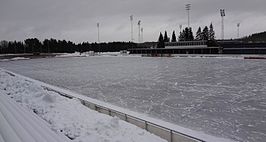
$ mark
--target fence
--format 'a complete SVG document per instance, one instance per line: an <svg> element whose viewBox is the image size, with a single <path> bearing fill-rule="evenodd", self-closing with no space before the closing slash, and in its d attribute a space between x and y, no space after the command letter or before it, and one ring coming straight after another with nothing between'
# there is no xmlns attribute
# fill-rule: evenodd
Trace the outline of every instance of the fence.
<svg viewBox="0 0 266 142"><path fill-rule="evenodd" d="M89 102L85 100L79 99L82 103L85 106L91 109L98 111L98 112L112 116L115 116L127 122L137 126L146 130L168 141L169 142L205 142L205 141L185 134L180 132L178 132L151 122L144 120L140 118L135 117L121 112L108 108Z"/></svg>

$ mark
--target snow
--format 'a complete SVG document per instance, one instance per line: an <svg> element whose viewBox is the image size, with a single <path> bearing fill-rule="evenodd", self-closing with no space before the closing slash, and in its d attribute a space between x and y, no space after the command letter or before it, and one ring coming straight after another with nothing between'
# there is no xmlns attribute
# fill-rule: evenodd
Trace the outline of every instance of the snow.
<svg viewBox="0 0 266 142"><path fill-rule="evenodd" d="M56 57L85 57L89 55L89 53L88 55L86 51L86 53L75 52L73 53L63 53L59 55L56 55Z"/></svg>
<svg viewBox="0 0 266 142"><path fill-rule="evenodd" d="M232 139L236 141L251 142L263 142L266 138L265 104L266 98L266 64L265 60L247 60L236 58L198 58L151 58L145 57L127 58L121 56L109 57L96 56L85 58L55 58L45 59L23 60L12 62L1 62L0 67L8 69L12 71L47 83L74 91L86 98L89 97L127 109L138 112L147 116L176 124L174 125L168 124L174 128L176 125L195 130L187 134L200 138L196 135L198 131L211 135ZM186 131L181 129L181 133ZM164 124L159 122L155 124Z"/></svg>
<svg viewBox="0 0 266 142"><path fill-rule="evenodd" d="M250 58L251 57L256 58L254 57L261 58L266 58L266 55L256 55L242 54L244 55L233 54L229 55L231 54L218 54L214 55L210 54L174 54L174 56L173 54L174 58L210 58L225 59L244 59L248 57Z"/></svg>
<svg viewBox="0 0 266 142"><path fill-rule="evenodd" d="M182 55L178 54L173 56L175 57L173 58L216 58L220 59L218 58L223 59L244 59L244 56L238 55L211 55L205 54L207 55L203 54L184 54Z"/></svg>
<svg viewBox="0 0 266 142"><path fill-rule="evenodd" d="M74 141L79 142L87 141L98 142L120 142L118 141L129 142L150 141L157 142L161 142L166 141L142 129L130 124L123 121L115 117L111 117L97 112L89 109L81 104L80 100L74 99L70 99L62 96L56 92L46 88L39 83L8 72L0 68L0 95L7 95L12 98L17 102L30 111L32 111L48 123L50 128L54 131L58 133L62 133L69 138Z"/></svg>
<svg viewBox="0 0 266 142"><path fill-rule="evenodd" d="M2 94L0 98L0 130L1 142L32 142L39 141L60 142L66 142L70 140L68 139L60 133L56 133L52 131L44 121L35 114L34 113L27 110L23 107L22 107L8 96L9 95Z"/></svg>
<svg viewBox="0 0 266 142"><path fill-rule="evenodd" d="M94 55L99 56L118 56L123 55L119 53L121 52L105 52L95 53L92 51L87 51L89 52L85 52L81 53L80 52L70 53L65 53L55 56L58 57L83 57L96 56Z"/></svg>
<svg viewBox="0 0 266 142"><path fill-rule="evenodd" d="M38 140L41 141L64 141L68 140L64 137L60 137L64 139L59 140L59 135L55 135L55 133L51 131L51 129L47 127L47 124L45 123L38 117L32 113L20 106L6 95L2 94L0 99L1 103L0 102L1 122L1 134L6 141L19 141L21 140L25 142L29 142Z"/></svg>
<svg viewBox="0 0 266 142"><path fill-rule="evenodd" d="M23 60L27 60L31 58L19 57L13 57L15 58L7 59L1 59L0 61L12 61Z"/></svg>
<svg viewBox="0 0 266 142"><path fill-rule="evenodd" d="M118 52L96 52L96 53L92 51L87 51L89 52L85 52L81 53L80 52L70 53L60 53L62 54L55 56L58 57L84 57L94 56L109 57L114 57L118 56L129 57L140 57L141 55L134 54L130 54L127 52L128 53Z"/></svg>

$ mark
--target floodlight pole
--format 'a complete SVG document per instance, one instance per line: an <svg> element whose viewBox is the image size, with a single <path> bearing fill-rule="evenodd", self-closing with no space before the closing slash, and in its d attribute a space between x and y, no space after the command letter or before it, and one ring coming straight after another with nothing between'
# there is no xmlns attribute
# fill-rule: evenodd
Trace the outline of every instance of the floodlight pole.
<svg viewBox="0 0 266 142"><path fill-rule="evenodd" d="M180 35L182 31L182 24L179 25L180 31Z"/></svg>
<svg viewBox="0 0 266 142"><path fill-rule="evenodd" d="M98 36L98 43L100 43L100 23L97 23Z"/></svg>
<svg viewBox="0 0 266 142"><path fill-rule="evenodd" d="M237 38L241 37L240 36L240 23L238 23L237 26Z"/></svg>
<svg viewBox="0 0 266 142"><path fill-rule="evenodd" d="M134 39L133 38L133 15L130 16L131 26L131 41L132 43Z"/></svg>
<svg viewBox="0 0 266 142"><path fill-rule="evenodd" d="M191 4L186 4L186 9L188 13L188 28L190 28L190 14Z"/></svg>
<svg viewBox="0 0 266 142"><path fill-rule="evenodd" d="M141 38L141 20L139 20L138 23L138 28L139 32L138 35L138 40L140 44L141 40L140 42Z"/></svg>
<svg viewBox="0 0 266 142"><path fill-rule="evenodd" d="M225 10L224 9L220 9L221 19L221 39L224 40L224 24Z"/></svg>
<svg viewBox="0 0 266 142"><path fill-rule="evenodd" d="M224 40L224 16L222 16L222 26L221 29L222 27L221 32L222 35L221 36L222 40Z"/></svg>
<svg viewBox="0 0 266 142"><path fill-rule="evenodd" d="M142 26L141 31L141 42L145 41L144 40L143 31L144 30Z"/></svg>

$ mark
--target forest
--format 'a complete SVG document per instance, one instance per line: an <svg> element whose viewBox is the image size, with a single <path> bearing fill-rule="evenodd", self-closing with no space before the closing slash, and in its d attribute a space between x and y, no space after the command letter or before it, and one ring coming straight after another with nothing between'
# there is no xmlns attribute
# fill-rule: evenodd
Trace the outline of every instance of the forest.
<svg viewBox="0 0 266 142"><path fill-rule="evenodd" d="M0 54L8 54L29 53L63 53L84 52L90 51L101 52L118 52L122 50L125 50L136 47L136 43L128 42L119 42L99 43L91 43L85 42L77 44L73 42L64 40L48 39L43 40L45 41L40 41L39 39L35 38L28 38L30 39L26 39L24 42L18 41L1 41L0 46Z"/></svg>

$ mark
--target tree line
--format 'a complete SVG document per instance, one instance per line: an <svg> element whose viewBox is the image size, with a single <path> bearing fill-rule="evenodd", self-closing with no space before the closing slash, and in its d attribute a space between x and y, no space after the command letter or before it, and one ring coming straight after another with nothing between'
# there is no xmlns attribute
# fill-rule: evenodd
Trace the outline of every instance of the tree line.
<svg viewBox="0 0 266 142"><path fill-rule="evenodd" d="M30 38L23 41L25 42L19 41L5 41L5 40L0 42L0 54L5 54L28 53L62 53L85 52L89 51L100 52L118 52L122 50L127 50L133 48L139 48L138 44L131 42L119 42L97 43L93 43L85 42L76 44L70 41L53 39L53 38L42 41L36 38ZM178 38L174 30L172 33L171 39L168 34L166 30L164 34L160 33L158 41L157 48L165 48L164 42L191 41L196 40L200 40L215 41L215 34L212 22L209 27L205 26L202 31L200 26L195 37L191 28L186 27L183 31L180 32Z"/></svg>
<svg viewBox="0 0 266 142"><path fill-rule="evenodd" d="M99 52L118 52L122 50L126 50L132 48L136 48L137 44L136 43L128 42L118 42L98 43L91 43L87 42L79 43L77 44L70 41L62 40L50 39L46 39L43 41L38 40L40 39L34 38L31 38L24 40L24 42L18 41L5 41L5 40L0 42L0 54L8 54L29 53L63 53L84 52L90 51Z"/></svg>
<svg viewBox="0 0 266 142"><path fill-rule="evenodd" d="M266 31L258 33L257 33L244 37L239 39L239 40L247 42L264 42L265 44L266 40Z"/></svg>
<svg viewBox="0 0 266 142"><path fill-rule="evenodd" d="M157 47L160 48L164 48L164 43L167 42L172 42L183 41L205 40L213 43L215 40L215 33L214 28L212 22L209 27L207 26L206 25L203 29L203 31L201 27L199 27L196 33L196 34L195 38L191 27L187 27L180 32L178 39L177 38L174 30L171 37L173 38L168 37L167 32L166 30L164 34L164 35L160 32L159 36L158 43Z"/></svg>

